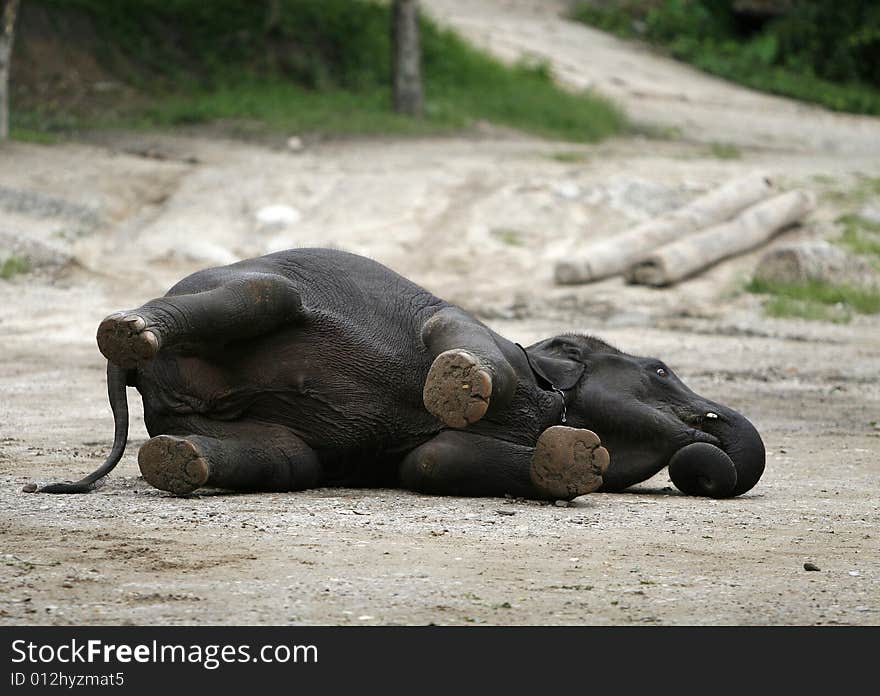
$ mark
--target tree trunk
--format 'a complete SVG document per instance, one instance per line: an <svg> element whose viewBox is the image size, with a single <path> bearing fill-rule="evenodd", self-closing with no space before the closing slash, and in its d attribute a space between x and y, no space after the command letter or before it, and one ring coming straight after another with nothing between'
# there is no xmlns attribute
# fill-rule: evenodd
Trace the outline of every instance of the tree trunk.
<svg viewBox="0 0 880 696"><path fill-rule="evenodd" d="M265 16L264 27L265 33L271 34L279 31L281 24L281 11L280 0L267 0L266 17Z"/></svg>
<svg viewBox="0 0 880 696"><path fill-rule="evenodd" d="M421 116L423 112L423 96L421 70L421 56L419 30L418 0L394 0L392 11L392 44L393 94L394 108L396 112L412 116Z"/></svg>
<svg viewBox="0 0 880 696"><path fill-rule="evenodd" d="M614 237L590 246L555 264L555 279L558 284L578 284L589 283L622 273L645 258L659 247L708 226L723 222L746 207L772 194L772 182L762 174L754 174L730 182L701 196L684 206L658 217L644 222Z"/></svg>
<svg viewBox="0 0 880 696"><path fill-rule="evenodd" d="M743 253L769 241L780 230L801 220L815 205L814 197L810 193L794 190L776 196L749 207L731 221L710 227L697 233L661 247L626 272L626 280L631 283L658 286L672 284L702 271L731 256Z"/></svg>
<svg viewBox="0 0 880 696"><path fill-rule="evenodd" d="M14 26L19 0L0 0L0 140L5 140L9 133L9 107L8 103L10 63L14 33Z"/></svg>

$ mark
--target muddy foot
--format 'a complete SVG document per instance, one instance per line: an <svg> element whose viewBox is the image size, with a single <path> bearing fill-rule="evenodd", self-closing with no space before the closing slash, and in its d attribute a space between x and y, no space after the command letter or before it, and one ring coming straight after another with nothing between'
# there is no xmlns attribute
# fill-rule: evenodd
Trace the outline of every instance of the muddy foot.
<svg viewBox="0 0 880 696"><path fill-rule="evenodd" d="M462 428L481 419L487 411L492 391L492 380L488 371L483 368L475 356L461 348L442 352L434 361L427 376L423 392L423 401L429 412L451 427Z"/></svg>
<svg viewBox="0 0 880 696"><path fill-rule="evenodd" d="M140 448L138 455L138 464L144 479L154 487L180 495L187 495L206 483L208 476L208 466L194 444L185 439L168 435L161 435L151 439Z"/></svg>
<svg viewBox="0 0 880 696"><path fill-rule="evenodd" d="M539 491L552 498L567 500L595 491L602 485L602 477L608 466L610 459L607 450L601 446L599 437L590 430L573 428L564 426L552 426L544 431L539 438L533 455L530 474L532 481Z"/></svg>
<svg viewBox="0 0 880 696"><path fill-rule="evenodd" d="M119 312L106 317L99 326L97 333L97 340L100 351L109 361L124 368L132 368L154 358L159 349L158 336L154 331L147 329L144 318L135 313Z"/></svg>

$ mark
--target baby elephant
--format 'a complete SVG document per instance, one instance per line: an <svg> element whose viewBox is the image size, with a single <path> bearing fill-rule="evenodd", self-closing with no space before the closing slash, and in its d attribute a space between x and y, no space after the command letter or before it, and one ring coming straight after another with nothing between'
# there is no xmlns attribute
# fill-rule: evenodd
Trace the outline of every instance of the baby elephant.
<svg viewBox="0 0 880 696"><path fill-rule="evenodd" d="M40 490L53 493L87 492L121 460L129 430L125 386L135 386L142 395L149 439L137 456L143 477L155 487L183 496L204 486L243 491L291 491L326 485L391 485L435 494L568 499L598 490L617 491L649 478L668 464L673 482L687 495L736 496L753 488L764 470L764 443L751 423L736 411L694 394L660 360L630 356L593 337L571 334L552 337L525 348L500 336L472 316L370 259L330 249L295 249L193 273L166 294L132 310L111 314L98 326L97 344L108 361L108 391L115 422L114 445L105 464L77 483L53 483Z"/></svg>

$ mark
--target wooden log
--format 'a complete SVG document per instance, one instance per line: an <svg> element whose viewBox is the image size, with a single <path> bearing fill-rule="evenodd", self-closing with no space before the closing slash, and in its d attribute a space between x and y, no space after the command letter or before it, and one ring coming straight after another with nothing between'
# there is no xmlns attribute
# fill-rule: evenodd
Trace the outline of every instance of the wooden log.
<svg viewBox="0 0 880 696"><path fill-rule="evenodd" d="M687 205L645 222L615 237L592 245L577 254L555 263L554 276L557 284L584 284L619 274L645 258L658 247L708 226L725 221L743 209L769 196L773 191L771 179L762 174L753 174L730 182L696 199Z"/></svg>
<svg viewBox="0 0 880 696"><path fill-rule="evenodd" d="M662 247L629 269L625 274L627 282L655 286L663 286L671 284L702 271L731 256L743 253L764 244L782 229L801 220L814 206L815 200L811 193L795 190L775 196L748 208L731 221L712 226L700 232Z"/></svg>
<svg viewBox="0 0 880 696"><path fill-rule="evenodd" d="M880 273L867 261L823 240L795 242L768 250L759 261L754 274L754 279L769 283L780 283L793 284L817 282L839 285L846 285L874 290L880 289Z"/></svg>

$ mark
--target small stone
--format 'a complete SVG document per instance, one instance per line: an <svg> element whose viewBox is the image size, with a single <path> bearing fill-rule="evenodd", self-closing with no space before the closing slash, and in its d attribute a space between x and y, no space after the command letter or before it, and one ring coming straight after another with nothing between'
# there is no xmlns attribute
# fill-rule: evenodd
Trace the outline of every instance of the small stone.
<svg viewBox="0 0 880 696"><path fill-rule="evenodd" d="M570 506L570 502L565 500L556 500L554 504L557 507L566 508Z"/></svg>
<svg viewBox="0 0 880 696"><path fill-rule="evenodd" d="M512 516L516 514L515 511L503 510L498 509L500 510L496 510L496 513L500 515L507 516Z"/></svg>
<svg viewBox="0 0 880 696"><path fill-rule="evenodd" d="M32 493L36 492L38 488L35 483L28 483L21 488L22 492L27 493Z"/></svg>
<svg viewBox="0 0 880 696"><path fill-rule="evenodd" d="M301 213L296 209L288 205L277 204L263 207L256 212L256 218L258 223L265 227L283 227L297 223L302 217Z"/></svg>
<svg viewBox="0 0 880 696"><path fill-rule="evenodd" d="M853 570L848 572L848 574L853 577L859 577L861 574L859 570Z"/></svg>
<svg viewBox="0 0 880 696"><path fill-rule="evenodd" d="M880 207L871 205L862 208L859 212L860 217L870 223L876 224L880 224Z"/></svg>
<svg viewBox="0 0 880 696"><path fill-rule="evenodd" d="M770 283L799 283L816 281L839 284L843 283L862 288L875 289L880 286L880 274L864 259L826 241L825 240L793 242L769 249L761 258L755 270L754 277L758 280Z"/></svg>
<svg viewBox="0 0 880 696"><path fill-rule="evenodd" d="M297 136L292 136L287 139L286 143L289 150L296 152L303 150L304 146L303 142L301 138Z"/></svg>
<svg viewBox="0 0 880 696"><path fill-rule="evenodd" d="M803 565L804 570L809 571L820 571L820 568L816 565L810 562L805 562Z"/></svg>
<svg viewBox="0 0 880 696"><path fill-rule="evenodd" d="M574 181L564 181L558 183L553 187L555 192L560 196L567 199L574 199L581 195L581 189Z"/></svg>

